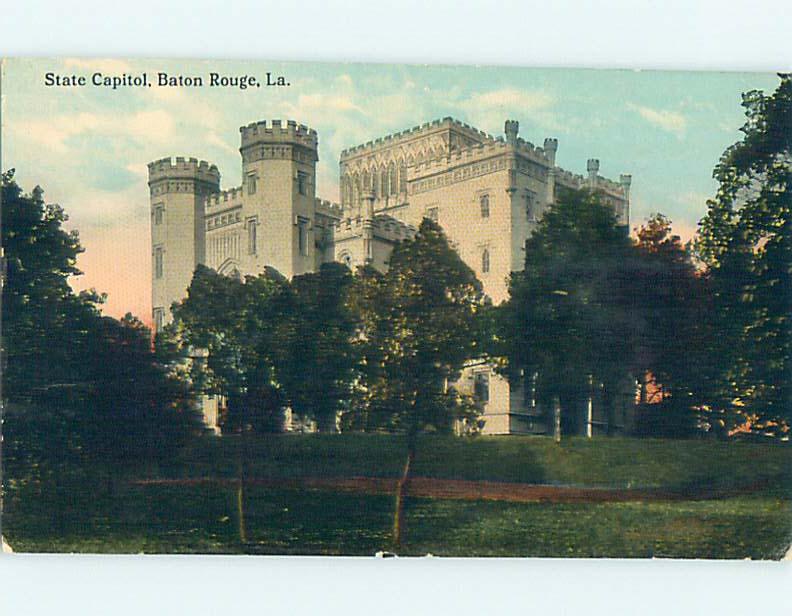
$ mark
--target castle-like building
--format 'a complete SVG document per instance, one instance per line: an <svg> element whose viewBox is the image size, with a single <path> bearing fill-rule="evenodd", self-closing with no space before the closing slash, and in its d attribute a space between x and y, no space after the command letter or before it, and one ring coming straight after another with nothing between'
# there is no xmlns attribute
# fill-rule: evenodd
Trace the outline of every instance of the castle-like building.
<svg viewBox="0 0 792 616"><path fill-rule="evenodd" d="M196 266L201 263L229 275L259 274L269 265L288 277L317 270L323 262L339 261L353 268L366 263L384 271L394 244L413 235L424 216L439 222L460 255L482 281L485 292L495 304L506 299L508 274L524 268L524 245L547 207L555 201L559 187L596 189L626 228L629 224L630 175L622 175L617 183L599 176L599 160L588 159L586 175L575 175L556 166L557 139L547 138L540 148L518 137L519 122L506 120L504 137L495 137L448 117L346 149L340 154L340 204L321 199L316 194L317 132L293 121L258 122L240 128L243 185L222 191L217 166L192 158L161 159L148 164L151 208L153 322L157 330L170 320L170 304L184 298ZM543 433L548 429L546 416L533 399L530 386L512 386L492 372L487 364L472 362L463 375L460 386L475 393L483 408L484 433ZM604 422L604 414L589 403L586 431ZM207 422L215 422L217 411L207 407ZM627 420L625 410L618 421L622 428Z"/></svg>

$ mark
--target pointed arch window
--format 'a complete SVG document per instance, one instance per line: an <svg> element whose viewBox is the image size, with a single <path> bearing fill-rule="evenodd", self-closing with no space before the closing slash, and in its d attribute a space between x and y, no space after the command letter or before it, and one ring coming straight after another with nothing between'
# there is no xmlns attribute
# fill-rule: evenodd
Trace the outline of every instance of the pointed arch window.
<svg viewBox="0 0 792 616"><path fill-rule="evenodd" d="M401 161L399 168L399 192L402 193L406 192L407 176L407 169L405 163Z"/></svg>
<svg viewBox="0 0 792 616"><path fill-rule="evenodd" d="M480 195L480 209L482 218L489 218L490 214L490 203L488 194Z"/></svg>
<svg viewBox="0 0 792 616"><path fill-rule="evenodd" d="M395 164L391 162L388 168L388 188L389 186L388 195L396 195L398 187L397 182L397 172Z"/></svg>
<svg viewBox="0 0 792 616"><path fill-rule="evenodd" d="M481 263L481 267L482 273L488 273L490 270L490 252L486 247L482 252Z"/></svg>

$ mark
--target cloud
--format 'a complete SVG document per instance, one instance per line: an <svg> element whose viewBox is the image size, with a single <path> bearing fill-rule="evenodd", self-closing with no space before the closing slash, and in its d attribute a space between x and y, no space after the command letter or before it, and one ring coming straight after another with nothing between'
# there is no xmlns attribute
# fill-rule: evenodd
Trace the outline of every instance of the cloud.
<svg viewBox="0 0 792 616"><path fill-rule="evenodd" d="M93 59L87 58L68 58L63 61L65 69L77 69L83 71L89 71L100 72L108 74L119 74L132 71L132 67L128 62L117 59L103 59L97 58Z"/></svg>
<svg viewBox="0 0 792 616"><path fill-rule="evenodd" d="M679 137L684 135L687 125L687 121L684 115L680 113L672 111L652 108L631 103L627 103L627 108L639 114L643 119L667 132L675 134Z"/></svg>
<svg viewBox="0 0 792 616"><path fill-rule="evenodd" d="M100 136L117 138L125 137L134 141L149 140L165 142L172 138L175 124L172 115L162 110L151 110L130 113L125 115L114 113L93 113L85 112L52 116L45 119L36 119L20 120L9 127L21 140L45 147L59 153L66 153L70 152L69 140L77 136L87 135L93 138Z"/></svg>

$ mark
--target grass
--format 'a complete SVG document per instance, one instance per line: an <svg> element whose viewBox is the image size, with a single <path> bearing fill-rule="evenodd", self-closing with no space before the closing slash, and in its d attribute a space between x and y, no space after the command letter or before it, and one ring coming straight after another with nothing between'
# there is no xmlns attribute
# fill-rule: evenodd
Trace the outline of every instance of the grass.
<svg viewBox="0 0 792 616"><path fill-rule="evenodd" d="M792 447L766 444L620 439L568 439L559 447L546 438L490 437L467 439L428 436L421 440L414 474L446 478L616 487L689 488L700 490L760 486L749 493L716 500L701 500L576 504L520 503L407 498L405 542L401 554L452 556L528 556L726 558L779 558L792 540L792 502L790 484ZM7 491L3 532L16 551L152 553L227 553L369 555L390 547L393 496L259 487L248 489L246 513L249 543L241 546L237 537L235 489L227 485L134 485L119 481L113 494L78 476L72 484ZM250 475L263 478L376 476L397 477L401 470L405 446L397 436L343 435L264 436L249 445ZM161 477L235 477L239 439L225 438L200 442L171 463L147 474Z"/></svg>
<svg viewBox="0 0 792 616"><path fill-rule="evenodd" d="M426 436L421 439L414 467L414 475L443 478L626 488L661 488L697 487L715 489L766 483L773 489L789 492L792 488L792 447L786 444L618 438L570 438L557 445L549 438L516 436L465 438ZM249 446L250 476L287 478L294 477L348 477L353 476L398 477L404 465L405 447L401 438L388 435L366 434L347 434L329 435L312 434L260 437ZM239 440L234 438L207 439L185 452L173 467L159 470L159 475L232 477L236 475Z"/></svg>

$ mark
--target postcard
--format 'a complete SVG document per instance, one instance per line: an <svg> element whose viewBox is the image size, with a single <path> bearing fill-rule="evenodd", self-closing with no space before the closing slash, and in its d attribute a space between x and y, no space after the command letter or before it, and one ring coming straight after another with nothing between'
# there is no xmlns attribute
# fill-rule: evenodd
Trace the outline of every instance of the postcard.
<svg viewBox="0 0 792 616"><path fill-rule="evenodd" d="M792 543L791 276L792 78L789 74L589 70L498 67L72 58L10 58L0 64L2 170L2 534L4 551L103 553L781 559Z"/></svg>

